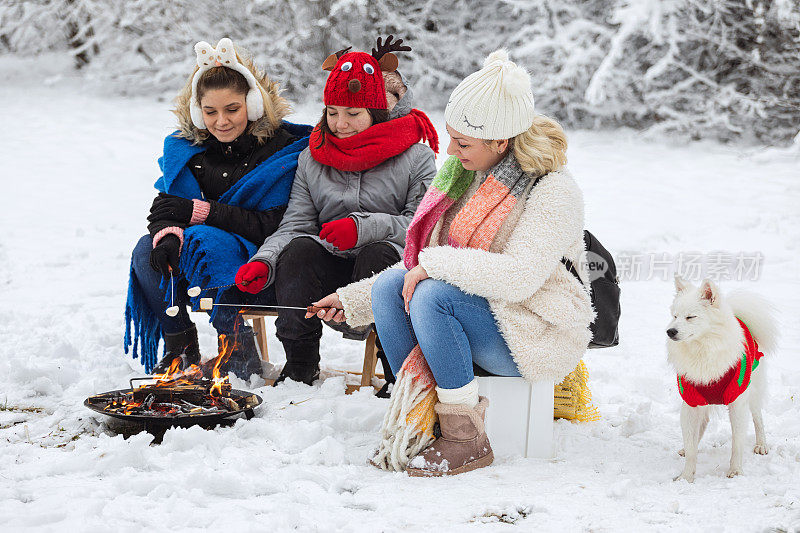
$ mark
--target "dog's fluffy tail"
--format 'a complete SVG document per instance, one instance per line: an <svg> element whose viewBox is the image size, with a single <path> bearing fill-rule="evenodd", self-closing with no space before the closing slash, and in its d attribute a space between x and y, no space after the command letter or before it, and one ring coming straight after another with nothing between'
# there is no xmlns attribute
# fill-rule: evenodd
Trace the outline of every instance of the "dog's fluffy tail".
<svg viewBox="0 0 800 533"><path fill-rule="evenodd" d="M769 301L757 294L743 290L738 290L730 293L727 297L728 302L735 315L746 324L759 346L760 351L767 355L775 355L780 334L776 316L776 309Z"/></svg>

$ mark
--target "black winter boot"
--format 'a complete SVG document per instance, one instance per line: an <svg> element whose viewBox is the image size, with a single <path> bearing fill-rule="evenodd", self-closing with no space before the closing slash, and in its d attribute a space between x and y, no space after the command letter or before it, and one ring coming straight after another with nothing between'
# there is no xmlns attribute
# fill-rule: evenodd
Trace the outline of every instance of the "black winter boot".
<svg viewBox="0 0 800 533"><path fill-rule="evenodd" d="M191 365L200 363L200 356L199 345L196 327L192 327L180 333L164 335L165 350L165 354L161 361L153 368L152 374L164 374L169 370L174 360L180 358L178 370L183 370Z"/></svg>
<svg viewBox="0 0 800 533"><path fill-rule="evenodd" d="M375 395L380 398L390 398L389 386L395 383L396 379L388 362L388 360L382 347L379 338L376 338L376 346L377 350L376 353L377 359L381 361L382 366L384 373L384 378L386 382L382 388Z"/></svg>
<svg viewBox="0 0 800 533"><path fill-rule="evenodd" d="M238 328L237 336L234 339L235 344L231 353L227 359L220 365L220 376L225 377L229 372L233 372L239 379L248 380L253 373L261 376L262 372L261 360L257 350L254 337L254 333L251 327L243 325ZM203 373L205 377L213 377L213 367L212 360L203 364ZM221 336L218 340L218 349L221 354L223 348L223 344Z"/></svg>
<svg viewBox="0 0 800 533"><path fill-rule="evenodd" d="M388 388L393 384L387 381L375 394L376 397L384 399L387 399L391 397L391 392Z"/></svg>
<svg viewBox="0 0 800 533"><path fill-rule="evenodd" d="M319 347L320 341L298 341L282 340L286 354L287 362L273 385L276 386L287 379L289 379L311 385L315 380L319 378Z"/></svg>

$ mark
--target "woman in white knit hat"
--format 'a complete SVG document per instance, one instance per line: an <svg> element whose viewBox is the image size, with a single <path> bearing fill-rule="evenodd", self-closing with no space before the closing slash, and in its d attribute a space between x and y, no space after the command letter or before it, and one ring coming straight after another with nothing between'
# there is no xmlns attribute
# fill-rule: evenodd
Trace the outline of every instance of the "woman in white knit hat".
<svg viewBox="0 0 800 533"><path fill-rule="evenodd" d="M529 74L500 50L488 55L483 68L467 77L453 91L445 112L450 143L446 152L450 155L418 208L408 230L403 262L373 277L344 287L316 304L343 310L326 312L324 319L345 320L352 325L375 323L390 365L398 378L384 426L384 439L373 463L386 469L405 469L411 475L434 476L460 473L491 464L494 457L483 425L488 399L479 396L473 364L491 374L560 381L580 360L591 338L589 325L593 317L587 272L582 271L582 283L566 269L563 259L578 265L583 249L584 208L581 192L565 168L567 141L559 124L535 112ZM419 383L428 383L417 359L422 355L435 381L438 400L435 405L442 436L434 441L427 431L399 442L398 433L406 432L415 400L407 396L414 394L421 399ZM407 451L422 451L414 458Z"/></svg>

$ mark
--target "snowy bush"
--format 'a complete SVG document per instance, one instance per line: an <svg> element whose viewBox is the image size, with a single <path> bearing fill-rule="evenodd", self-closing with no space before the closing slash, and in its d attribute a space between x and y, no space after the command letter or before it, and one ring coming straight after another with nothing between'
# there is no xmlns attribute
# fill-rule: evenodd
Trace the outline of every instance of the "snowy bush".
<svg viewBox="0 0 800 533"><path fill-rule="evenodd" d="M226 35L250 50L268 72L281 81L294 101L318 100L325 77L319 66L328 54L349 45L369 51L379 33L403 37L415 50L402 56L400 69L411 77L421 106L443 107L450 91L462 77L480 67L484 56L501 45L532 73L537 107L571 127L603 127L624 126L677 133L691 138L754 139L767 143L788 143L799 132L800 112L800 4L795 0L501 0L497 1L311 0L232 0L223 4L213 0L140 0L121 2L113 0L8 0L0 5L0 52L31 55L49 51L63 51L72 55L75 66L113 91L125 94L172 91L181 86L192 66L192 46L198 40L215 41Z"/></svg>
<svg viewBox="0 0 800 533"><path fill-rule="evenodd" d="M585 93L586 101L597 106L609 106L617 122L633 126L654 125L659 129L684 132L695 138L712 135L725 140L738 136L754 137L767 142L787 141L797 132L800 116L800 5L792 0L764 0L666 1L662 2L630 0L615 11L613 22L617 25L603 59L594 71Z"/></svg>

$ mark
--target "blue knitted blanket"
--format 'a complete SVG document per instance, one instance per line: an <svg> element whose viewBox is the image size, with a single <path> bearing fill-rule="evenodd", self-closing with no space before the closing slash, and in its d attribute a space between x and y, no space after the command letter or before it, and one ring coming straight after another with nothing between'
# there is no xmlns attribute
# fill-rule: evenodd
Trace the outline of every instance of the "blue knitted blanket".
<svg viewBox="0 0 800 533"><path fill-rule="evenodd" d="M255 254L258 246L238 235L208 225L196 225L185 228L179 268L190 286L211 287L231 284L239 267ZM300 139L278 151L245 175L217 201L256 212L287 205L299 155L307 146L311 127L284 122L282 127ZM158 346L163 334L158 318L148 305L131 264L125 318L124 350L127 355L132 344L132 357L140 359L148 374L158 362ZM163 155L158 161L163 174L155 183L156 190L190 199L202 199L202 191L187 164L194 155L205 150L202 146L194 146L187 140L171 134L165 138ZM210 320L214 319L213 311Z"/></svg>

